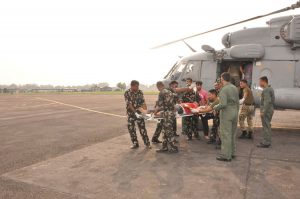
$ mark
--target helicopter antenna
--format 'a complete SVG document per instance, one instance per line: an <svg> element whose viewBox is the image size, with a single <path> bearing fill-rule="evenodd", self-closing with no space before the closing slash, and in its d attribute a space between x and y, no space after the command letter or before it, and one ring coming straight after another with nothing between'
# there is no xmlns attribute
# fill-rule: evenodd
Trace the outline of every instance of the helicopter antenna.
<svg viewBox="0 0 300 199"><path fill-rule="evenodd" d="M266 17L272 15L296 9L300 7L300 0L290 6L273 12L267 14L261 15L247 19L237 22L227 25L223 26L213 29L203 32L192 35L182 38L169 42L150 48L152 49L156 49L176 43L182 41L186 44L185 40L188 39L202 35L216 31L233 26L247 22L258 19Z"/></svg>
<svg viewBox="0 0 300 199"><path fill-rule="evenodd" d="M194 48L189 45L185 40L182 40L183 43L193 52L197 52Z"/></svg>

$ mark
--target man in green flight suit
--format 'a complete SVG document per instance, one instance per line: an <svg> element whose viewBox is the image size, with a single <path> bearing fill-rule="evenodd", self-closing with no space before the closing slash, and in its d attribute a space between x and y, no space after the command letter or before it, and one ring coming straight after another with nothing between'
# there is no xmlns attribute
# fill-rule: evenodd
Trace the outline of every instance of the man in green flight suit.
<svg viewBox="0 0 300 199"><path fill-rule="evenodd" d="M219 94L219 104L212 108L216 111L220 111L220 134L222 143L221 146L221 153L216 159L220 161L231 161L231 159L235 158L235 141L237 125L238 121L239 103L239 95L237 87L230 83L231 78L230 73L226 72L221 75L222 88Z"/></svg>
<svg viewBox="0 0 300 199"><path fill-rule="evenodd" d="M264 77L261 77L259 82L260 86L263 90L261 96L260 112L263 129L263 140L259 145L258 143L257 147L262 148L269 148L271 145L271 122L273 115L274 111L274 107L275 97L273 88L268 84L268 79L265 75Z"/></svg>

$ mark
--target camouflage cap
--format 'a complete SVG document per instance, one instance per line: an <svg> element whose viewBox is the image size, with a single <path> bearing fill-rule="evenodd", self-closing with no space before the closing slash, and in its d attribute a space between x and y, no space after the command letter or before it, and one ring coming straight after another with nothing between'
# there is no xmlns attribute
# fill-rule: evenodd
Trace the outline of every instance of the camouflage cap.
<svg viewBox="0 0 300 199"><path fill-rule="evenodd" d="M219 83L217 84L221 83L221 78L217 78L215 83Z"/></svg>

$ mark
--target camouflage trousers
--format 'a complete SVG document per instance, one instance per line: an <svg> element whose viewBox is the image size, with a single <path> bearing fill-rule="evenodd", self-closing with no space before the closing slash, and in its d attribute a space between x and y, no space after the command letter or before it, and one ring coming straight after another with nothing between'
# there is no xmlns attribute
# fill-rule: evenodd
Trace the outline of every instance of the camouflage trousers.
<svg viewBox="0 0 300 199"><path fill-rule="evenodd" d="M247 129L245 123L245 121L247 118L248 130L249 131L253 132L253 120L254 110L254 106L242 105L242 106L239 116L239 124L242 131L246 131Z"/></svg>
<svg viewBox="0 0 300 199"><path fill-rule="evenodd" d="M219 130L220 120L218 115L215 115L213 118L213 125L212 127L210 136L213 140L220 141L219 132Z"/></svg>
<svg viewBox="0 0 300 199"><path fill-rule="evenodd" d="M188 138L192 138L193 134L194 134L195 137L199 137L199 134L197 130L197 120L194 118L199 116L188 116L190 117L185 117L183 118L185 126L185 132Z"/></svg>
<svg viewBox="0 0 300 199"><path fill-rule="evenodd" d="M164 121L165 120L161 120L158 124L157 122L157 125L154 135L153 134L152 140L156 140L159 139L160 136L163 129ZM174 117L173 120L173 131L174 135L176 134L177 130L177 124L176 117Z"/></svg>
<svg viewBox="0 0 300 199"><path fill-rule="evenodd" d="M168 149L168 151L176 151L179 149L175 146L174 145L174 127L175 113L172 111L164 111L162 114L164 119L162 133L163 131L163 142L162 144L163 148Z"/></svg>
<svg viewBox="0 0 300 199"><path fill-rule="evenodd" d="M136 116L134 115L128 115L127 121L128 123L127 125L128 129L131 139L132 143L138 143L138 141L136 131L135 123L137 123L139 130L145 145L150 145L149 139L148 137L144 119L136 118Z"/></svg>

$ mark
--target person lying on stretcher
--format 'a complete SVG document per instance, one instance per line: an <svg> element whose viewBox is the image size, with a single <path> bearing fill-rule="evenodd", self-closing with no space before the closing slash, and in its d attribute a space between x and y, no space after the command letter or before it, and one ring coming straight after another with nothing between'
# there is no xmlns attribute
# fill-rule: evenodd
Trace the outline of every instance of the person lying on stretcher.
<svg viewBox="0 0 300 199"><path fill-rule="evenodd" d="M183 103L175 105L176 117L187 117L192 116L195 114L191 111L193 110L197 110L195 109L199 108L199 107L197 103ZM147 120L155 119L159 119L161 118L161 114L162 113L158 112L154 115L154 110L148 110L143 107L142 107L138 109L139 114L140 113L137 117L139 117L143 118Z"/></svg>

